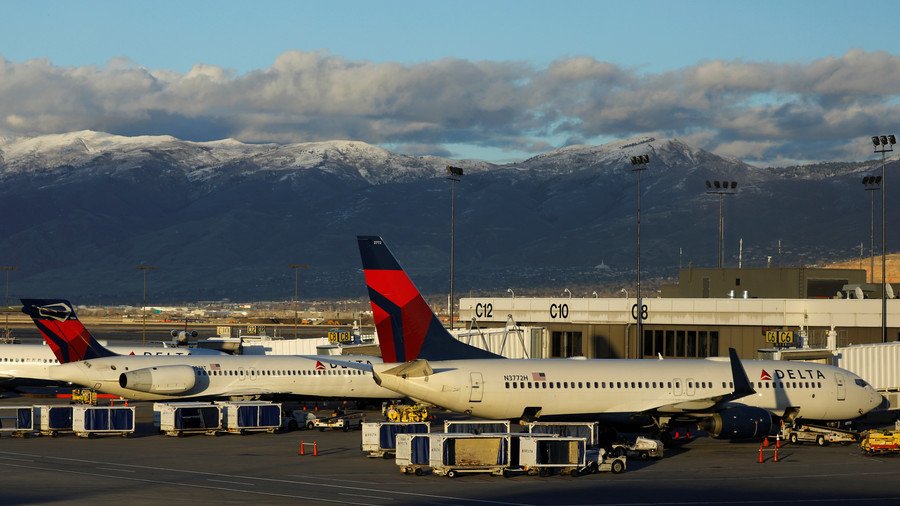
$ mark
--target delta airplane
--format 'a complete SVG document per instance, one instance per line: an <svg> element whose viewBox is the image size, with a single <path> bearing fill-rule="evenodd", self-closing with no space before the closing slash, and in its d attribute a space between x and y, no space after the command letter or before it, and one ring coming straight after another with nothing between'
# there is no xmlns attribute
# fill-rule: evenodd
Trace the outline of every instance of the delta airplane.
<svg viewBox="0 0 900 506"><path fill-rule="evenodd" d="M453 411L491 419L587 419L636 424L645 423L663 434L680 423L697 423L713 437L732 439L752 438L769 433L774 420L784 417L823 421L846 420L858 417L881 405L883 397L852 372L828 365L781 361L739 360L734 349L729 349L729 358L659 360L591 359L506 359L455 340L441 324L380 237L360 236L358 242L384 363L371 365L376 383L397 392Z"/></svg>
<svg viewBox="0 0 900 506"><path fill-rule="evenodd" d="M0 388L14 389L25 386L44 386L61 383L50 379L50 368L59 364L51 349L44 344L5 344L0 346ZM223 352L199 348L175 347L121 346L110 346L109 350L113 353L120 355L211 355L222 356Z"/></svg>
<svg viewBox="0 0 900 506"><path fill-rule="evenodd" d="M71 303L60 299L22 299L22 311L31 317L60 364L48 368L49 379L80 385L133 400L172 400L205 397L233 397L273 395L325 398L396 399L402 396L376 384L367 372L320 361L318 356L235 356L227 355L209 356L189 355L175 356L117 355L97 342L77 317ZM363 362L367 363L380 362L379 358L364 356L347 356L345 360L351 363Z"/></svg>

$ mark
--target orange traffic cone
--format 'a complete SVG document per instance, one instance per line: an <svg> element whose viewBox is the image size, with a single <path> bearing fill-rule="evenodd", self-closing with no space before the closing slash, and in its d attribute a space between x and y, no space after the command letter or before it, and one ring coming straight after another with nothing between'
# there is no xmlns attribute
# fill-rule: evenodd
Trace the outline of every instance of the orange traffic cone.
<svg viewBox="0 0 900 506"><path fill-rule="evenodd" d="M674 435L674 439L679 439L680 435L679 437L679 433L677 430Z"/></svg>
<svg viewBox="0 0 900 506"><path fill-rule="evenodd" d="M774 453L773 462L779 462L778 452L778 448L776 446Z"/></svg>
<svg viewBox="0 0 900 506"><path fill-rule="evenodd" d="M299 449L298 454L302 456L305 455L305 446L303 441L301 440L299 447Z"/></svg>
<svg viewBox="0 0 900 506"><path fill-rule="evenodd" d="M768 436L766 436L763 441L762 446L768 448L770 444L769 441Z"/></svg>
<svg viewBox="0 0 900 506"><path fill-rule="evenodd" d="M780 433L778 434L776 434L776 440L775 447L776 449L781 447L781 444Z"/></svg>
<svg viewBox="0 0 900 506"><path fill-rule="evenodd" d="M764 460L762 451L762 447L759 448L758 457L758 463L764 463Z"/></svg>
<svg viewBox="0 0 900 506"><path fill-rule="evenodd" d="M314 442L313 445L313 456L317 456L319 455L318 451L317 442Z"/></svg>
<svg viewBox="0 0 900 506"><path fill-rule="evenodd" d="M303 412L304 411L307 411L307 406L304 404L302 407Z"/></svg>

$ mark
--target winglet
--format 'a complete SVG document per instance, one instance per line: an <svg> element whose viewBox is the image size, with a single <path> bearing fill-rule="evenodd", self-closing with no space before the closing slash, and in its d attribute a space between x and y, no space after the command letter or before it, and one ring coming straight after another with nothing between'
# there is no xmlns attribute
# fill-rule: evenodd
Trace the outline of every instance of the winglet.
<svg viewBox="0 0 900 506"><path fill-rule="evenodd" d="M23 305L22 312L30 316L53 352L61 364L89 359L106 357L117 355L101 345L82 324L75 314L74 307L69 301L61 299L20 299Z"/></svg>
<svg viewBox="0 0 900 506"><path fill-rule="evenodd" d="M729 354L734 386L734 393L737 398L749 395L754 394L755 390L749 380L745 370L734 348L729 348Z"/></svg>

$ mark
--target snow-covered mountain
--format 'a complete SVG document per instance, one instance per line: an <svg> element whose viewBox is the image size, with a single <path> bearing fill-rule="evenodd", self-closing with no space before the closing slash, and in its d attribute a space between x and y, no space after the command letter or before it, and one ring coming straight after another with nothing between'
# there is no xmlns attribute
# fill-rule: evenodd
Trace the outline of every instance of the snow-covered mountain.
<svg viewBox="0 0 900 506"><path fill-rule="evenodd" d="M782 240L782 265L852 257L861 242L868 244L868 197L858 182L880 162L833 163L783 169L759 168L716 155L674 139L635 138L599 146L571 146L511 164L400 155L359 141L334 141L285 145L241 143L232 139L210 142L187 142L168 136L123 137L99 132L85 131L29 138L0 138L0 210L4 217L0 231L0 263L19 266L10 288L13 296L64 296L84 302L135 302L141 298L142 278L134 266L143 262L159 267L152 274L153 300L289 299L293 286L288 263L305 262L313 266L304 275L304 293L309 297L364 296L354 235L383 234L426 292L446 291L449 249L449 189L445 169L448 164L464 167L465 175L457 187L457 283L461 290L501 290L511 287L627 285L633 276L636 178L629 160L633 155L650 154L651 162L642 173L642 266L646 276L672 276L680 263L707 266L715 263L719 197L706 194L706 180L738 180L738 194L725 198L726 252L729 264L736 264L738 238L744 238L743 265L763 265ZM889 213L889 231L900 221ZM900 239L888 237L888 250Z"/></svg>

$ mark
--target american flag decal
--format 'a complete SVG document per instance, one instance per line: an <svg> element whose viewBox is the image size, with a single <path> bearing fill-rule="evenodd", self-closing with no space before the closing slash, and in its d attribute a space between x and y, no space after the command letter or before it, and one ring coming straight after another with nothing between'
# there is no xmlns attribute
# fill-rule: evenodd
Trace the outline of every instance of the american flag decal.
<svg viewBox="0 0 900 506"><path fill-rule="evenodd" d="M546 377L545 373L541 372L532 372L532 380L535 381L546 381Z"/></svg>

